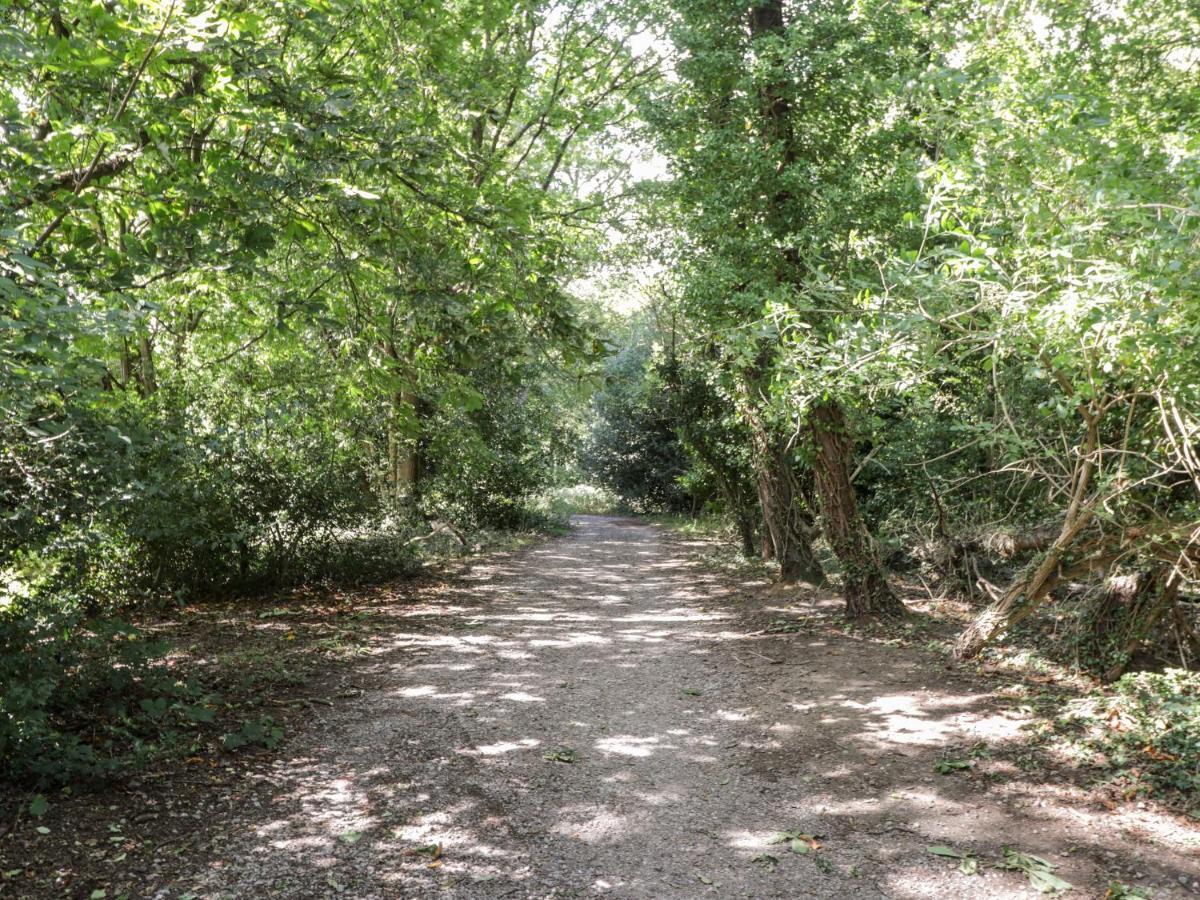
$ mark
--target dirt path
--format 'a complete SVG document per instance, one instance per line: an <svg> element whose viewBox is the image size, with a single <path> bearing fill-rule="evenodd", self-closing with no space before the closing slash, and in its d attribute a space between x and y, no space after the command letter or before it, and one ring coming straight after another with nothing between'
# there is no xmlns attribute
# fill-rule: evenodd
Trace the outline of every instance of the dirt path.
<svg viewBox="0 0 1200 900"><path fill-rule="evenodd" d="M1165 816L1133 807L1120 813L1082 806L1066 787L1028 784L1019 771L983 760L975 773L938 776L933 768L947 747L1011 740L1020 722L976 687L958 683L923 653L815 633L752 638L738 590L697 566L652 527L624 520L584 516L573 534L476 570L435 601L410 608L355 669L360 696L321 710L322 722L290 741L281 757L202 825L206 841L145 879L146 897L425 897L1014 897L1035 895L1021 873L990 869L969 878L926 850L947 843L993 861L1006 843L1057 862L1079 896L1101 896L1110 878L1155 886L1155 897L1200 897L1196 835ZM801 855L767 841L783 829L820 834L821 849Z"/></svg>

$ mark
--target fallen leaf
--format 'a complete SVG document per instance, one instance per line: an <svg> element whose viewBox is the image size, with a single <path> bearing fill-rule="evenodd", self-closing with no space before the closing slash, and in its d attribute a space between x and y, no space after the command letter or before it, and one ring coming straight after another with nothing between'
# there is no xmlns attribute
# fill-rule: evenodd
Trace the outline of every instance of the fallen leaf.
<svg viewBox="0 0 1200 900"><path fill-rule="evenodd" d="M958 859L965 858L967 854L945 845L933 845L926 850L931 854Z"/></svg>

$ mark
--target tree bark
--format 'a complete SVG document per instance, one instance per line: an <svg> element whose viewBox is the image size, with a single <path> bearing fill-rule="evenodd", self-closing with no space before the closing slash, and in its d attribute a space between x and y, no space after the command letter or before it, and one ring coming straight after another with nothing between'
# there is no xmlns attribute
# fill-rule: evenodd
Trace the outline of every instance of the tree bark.
<svg viewBox="0 0 1200 900"><path fill-rule="evenodd" d="M810 533L798 515L797 502L788 455L784 449L785 442L772 432L756 402L759 391L756 387L766 366L767 351L765 347L756 370L744 371L736 376L740 415L747 424L751 439L751 462L764 523L763 536L764 559L769 545L780 566L780 580L786 583L801 581L816 585L826 582L824 570L812 547Z"/></svg>
<svg viewBox="0 0 1200 900"><path fill-rule="evenodd" d="M761 492L759 509L762 521L761 534L760 556L763 561L772 561L775 557L775 550L768 523L764 505L761 500Z"/></svg>
<svg viewBox="0 0 1200 900"><path fill-rule="evenodd" d="M738 509L735 514L742 550L743 556L748 558L753 556L756 552L754 528L749 515L744 509Z"/></svg>
<svg viewBox="0 0 1200 900"><path fill-rule="evenodd" d="M826 401L814 407L808 415L808 427L814 450L814 474L826 536L843 569L843 592L848 618L904 616L906 609L887 583L878 553L859 512L850 477L853 448L842 409L834 402Z"/></svg>
<svg viewBox="0 0 1200 900"><path fill-rule="evenodd" d="M397 502L402 503L415 504L418 495L419 465L417 443L417 437L403 437L399 440L395 459L394 480ZM400 391L397 397L398 409L408 408L415 419L418 415L418 399L411 389L405 388Z"/></svg>
<svg viewBox="0 0 1200 900"><path fill-rule="evenodd" d="M811 538L798 513L791 475L785 455L781 453L769 434L756 425L752 427L754 471L765 525L764 544L769 539L780 567L780 579L787 584L801 581L813 584L825 583L825 573L811 545Z"/></svg>
<svg viewBox="0 0 1200 900"><path fill-rule="evenodd" d="M154 364L153 347L149 338L144 336L138 339L139 363L139 378L143 395L149 397L157 391L157 382Z"/></svg>

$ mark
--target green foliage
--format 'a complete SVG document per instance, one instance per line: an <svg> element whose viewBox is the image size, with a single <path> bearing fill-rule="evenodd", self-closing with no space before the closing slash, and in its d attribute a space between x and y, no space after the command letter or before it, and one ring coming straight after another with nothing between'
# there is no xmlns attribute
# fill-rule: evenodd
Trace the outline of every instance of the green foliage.
<svg viewBox="0 0 1200 900"><path fill-rule="evenodd" d="M693 500L682 481L689 466L688 456L678 433L678 419L664 385L653 368L655 333L643 324L635 323L630 339L606 364L604 388L593 399L595 416L581 461L590 474L632 508L644 511L680 511L688 508Z"/></svg>
<svg viewBox="0 0 1200 900"><path fill-rule="evenodd" d="M1101 706L1100 714L1105 719L1095 736L1093 747L1104 754L1115 773L1154 793L1194 797L1200 793L1200 774L1195 763L1200 757L1200 673L1169 669L1161 673L1143 672L1126 674L1116 683L1113 695Z"/></svg>
<svg viewBox="0 0 1200 900"><path fill-rule="evenodd" d="M428 531L428 518L495 528L544 524L528 506L569 460L586 375L601 350L590 312L564 289L596 256L591 230L606 213L613 189L590 176L615 159L601 138L653 72L633 64L628 43L636 15L556 2L456 2L400 14L390 5L216 5L186 0L172 4L65 2L47 10L11 4L0 18L0 513L0 565L20 586L4 610L0 646L6 662L27 651L34 663L4 670L3 772L40 778L55 752L65 771L103 771L118 766L164 719L154 696L145 693L155 654L134 658L142 642L110 640L115 615L131 606L323 580L368 581L409 573L418 562L410 539ZM89 732L93 695L128 705L127 738ZM112 686L105 671L133 673L131 686Z"/></svg>
<svg viewBox="0 0 1200 900"><path fill-rule="evenodd" d="M611 491L589 484L576 484L548 489L535 500L534 509L556 519L564 521L571 516L580 514L601 515L619 512L619 500Z"/></svg>
<svg viewBox="0 0 1200 900"><path fill-rule="evenodd" d="M132 606L325 580L368 581L410 572L430 520L471 528L547 528L570 510L608 508L725 514L748 554L761 545L765 507L783 548L842 522L842 576L870 569L874 529L889 559L975 598L1012 596L980 621L1007 628L1047 596L1087 596L1067 582L1126 566L1170 574L1170 604L1123 609L1095 645L1124 665L1153 613L1192 654L1200 490L1200 319L1194 253L1200 220L1196 9L1166 0L1124 0L1102 10L1084 0L917 4L862 0L575 3L558 0L460 0L402 11L380 1L314 6L65 2L8 5L0 25L0 566L4 579L0 623L0 761L14 776L53 781L51 768L99 775L163 742L163 723L205 715L158 684L161 652L122 624ZM608 327L571 286L628 258L654 265L653 301L627 322ZM624 144L632 119L671 167L669 181L630 191ZM1183 740L1138 769L1159 789L1192 790L1178 775L1197 748ZM825 463L813 410L834 410L839 459ZM993 532L1062 537L995 554ZM1164 684L1120 694L1135 719ZM604 493L546 493L578 480L580 466ZM619 259L605 245L618 229L638 246ZM669 78L659 78L658 47L673 55ZM663 39L633 52L646 28Z"/></svg>
<svg viewBox="0 0 1200 900"><path fill-rule="evenodd" d="M1060 752L1104 773L1104 780L1119 786L1128 798L1140 794L1159 798L1177 807L1195 812L1200 798L1200 775L1195 764L1200 752L1200 673L1168 668L1161 672L1135 672L1124 675L1108 692L1072 702L1053 724L1043 727L1043 737Z"/></svg>
<svg viewBox="0 0 1200 900"><path fill-rule="evenodd" d="M221 743L224 748L231 751L245 747L258 745L268 749L275 747L283 737L283 730L276 725L271 717L264 717L244 722L239 730L223 735Z"/></svg>
<svg viewBox="0 0 1200 900"><path fill-rule="evenodd" d="M939 589L996 604L958 651L973 652L1051 597L1088 595L1065 581L1122 566L1163 566L1193 593L1200 566L1194 547L1200 500L1200 471L1192 448L1200 434L1195 247L1200 154L1188 127L1200 106L1190 49L1200 44L1197 11L1161 0L1130 0L1099 13L1087 2L905 5L858 0L806 4L669 3L664 29L674 48L674 74L651 92L643 110L651 137L672 168L653 210L667 236L651 244L672 326L672 377L657 390L702 398L684 440L692 454L684 484L725 481L722 506L753 510L755 497L738 484L784 468L804 491L819 458L808 432L816 405L837 404L855 445L849 468L858 505L891 564L939 581ZM1180 603L1173 642L1194 657L1192 606ZM830 517L804 496L800 505L820 524L838 518L845 502ZM992 552L995 532L1013 536L1014 551ZM753 518L743 514L743 545Z"/></svg>
<svg viewBox="0 0 1200 900"><path fill-rule="evenodd" d="M1054 893L1071 890L1073 886L1053 873L1058 867L1042 857L1005 846L1003 850L1003 859L998 867L1023 872L1031 884L1039 893Z"/></svg>
<svg viewBox="0 0 1200 900"><path fill-rule="evenodd" d="M145 760L175 739L172 726L188 726L212 718L207 704L213 701L194 684L178 681L161 662L167 649L119 618L89 616L85 604L60 592L45 594L29 573L10 569L3 574L8 583L0 589L0 729L0 775L50 786L74 779L103 776Z"/></svg>

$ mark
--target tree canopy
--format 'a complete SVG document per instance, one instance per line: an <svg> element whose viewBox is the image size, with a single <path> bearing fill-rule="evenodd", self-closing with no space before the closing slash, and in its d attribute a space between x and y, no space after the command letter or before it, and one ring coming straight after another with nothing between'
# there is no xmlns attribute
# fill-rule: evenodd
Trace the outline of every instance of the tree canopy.
<svg viewBox="0 0 1200 900"><path fill-rule="evenodd" d="M0 757L7 772L47 779L66 753L77 770L101 771L121 753L72 733L63 713L93 694L93 664L136 673L152 656L125 620L139 608L304 583L388 578L410 570L428 530L546 526L537 498L549 487L593 477L638 512L707 510L731 522L743 553L775 560L779 579L838 590L851 618L903 618L906 579L927 578L974 609L955 651L969 659L1054 600L1076 620L1082 664L1115 679L1148 647L1188 669L1200 653L1196 593L1200 548L1200 304L1196 290L1200 200L1200 17L1195 6L1162 0L895 3L891 0L462 0L423 6L388 2L9 2L0 7L0 668ZM584 279L617 270L640 272L640 303L627 315L579 288ZM639 181L632 159L648 153L662 172Z"/></svg>

